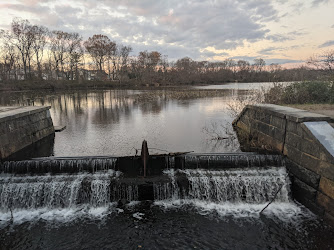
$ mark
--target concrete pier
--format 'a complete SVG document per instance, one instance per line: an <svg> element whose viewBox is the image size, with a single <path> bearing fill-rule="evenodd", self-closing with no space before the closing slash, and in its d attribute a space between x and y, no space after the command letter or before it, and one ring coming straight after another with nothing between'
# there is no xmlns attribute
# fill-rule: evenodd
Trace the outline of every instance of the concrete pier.
<svg viewBox="0 0 334 250"><path fill-rule="evenodd" d="M55 132L52 120L49 112L50 106L26 106L22 107L16 106L12 106L10 107L0 107L0 160L6 158L24 148L38 141Z"/></svg>

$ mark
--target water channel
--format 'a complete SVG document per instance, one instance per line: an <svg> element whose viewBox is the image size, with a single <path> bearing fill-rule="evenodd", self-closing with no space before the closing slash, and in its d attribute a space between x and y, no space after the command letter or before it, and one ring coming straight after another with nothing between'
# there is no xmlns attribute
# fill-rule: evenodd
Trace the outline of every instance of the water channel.
<svg viewBox="0 0 334 250"><path fill-rule="evenodd" d="M155 201L137 202L135 188L125 191L128 202L122 204L110 198L110 180L117 180L121 174L110 170L92 174L84 173L56 175L27 176L5 175L0 178L0 249L208 249L329 249L334 246L334 232L307 209L294 201L289 192L289 182L284 165L269 166L265 169L239 169L222 172L181 170L189 183L189 191L182 195L174 180L175 171L171 170L164 172L170 183L156 186ZM233 109L240 108L239 98L248 98L253 91L263 85L229 84L179 90L166 89L162 90L110 90L46 92L16 92L0 94L0 105L50 105L52 118L55 125L66 125L66 130L56 134L54 141L43 145L48 149L25 154L25 158L48 156L79 156L134 155L144 139L148 141L150 153L180 152L193 151L198 153L239 152L239 144L234 138L230 125L233 119ZM279 184L284 186L277 199L262 215L258 214L273 196ZM212 128L218 130L223 136L232 138L216 142L206 131ZM81 198L85 184L90 187L89 198ZM221 190L230 190L227 194ZM14 201L14 193L18 198Z"/></svg>

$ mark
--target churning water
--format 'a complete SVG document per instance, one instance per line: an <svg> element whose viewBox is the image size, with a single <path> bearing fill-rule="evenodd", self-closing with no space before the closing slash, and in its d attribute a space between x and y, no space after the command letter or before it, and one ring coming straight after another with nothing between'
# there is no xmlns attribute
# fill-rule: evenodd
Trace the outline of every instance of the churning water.
<svg viewBox="0 0 334 250"><path fill-rule="evenodd" d="M166 170L165 172L171 179L172 182L154 186L155 194L155 200L177 199L200 200L222 203L228 202L239 203L264 203L274 199L280 202L289 202L289 197L287 175L285 168L256 169L238 169L217 171L197 169L177 170ZM176 179L179 174L185 175L188 185L180 187ZM274 195L279 191L276 196Z"/></svg>

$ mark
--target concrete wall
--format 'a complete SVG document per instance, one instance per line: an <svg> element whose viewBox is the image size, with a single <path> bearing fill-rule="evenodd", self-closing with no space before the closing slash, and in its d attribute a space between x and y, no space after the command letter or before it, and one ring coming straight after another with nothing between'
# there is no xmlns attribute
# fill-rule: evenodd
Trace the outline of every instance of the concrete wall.
<svg viewBox="0 0 334 250"><path fill-rule="evenodd" d="M265 104L266 105L247 105L233 124L238 134L242 135L241 141L247 141L250 145L248 148L273 152L284 154L289 159L287 165L292 181L292 191L293 197L314 212L319 215L332 224L334 224L334 128L328 123L332 119L322 115L311 113L306 111L282 106Z"/></svg>
<svg viewBox="0 0 334 250"><path fill-rule="evenodd" d="M0 107L0 159L3 159L36 142L53 133L54 133L54 129L52 120L49 111L50 107Z"/></svg>

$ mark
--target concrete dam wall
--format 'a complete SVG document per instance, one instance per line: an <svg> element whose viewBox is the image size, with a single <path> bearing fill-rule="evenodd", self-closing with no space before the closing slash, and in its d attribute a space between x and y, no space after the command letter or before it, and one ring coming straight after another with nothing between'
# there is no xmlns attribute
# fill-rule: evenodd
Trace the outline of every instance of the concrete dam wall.
<svg viewBox="0 0 334 250"><path fill-rule="evenodd" d="M94 206L106 205L110 202L117 202L122 206L126 203L131 201L192 199L215 202L246 203L250 205L264 204L274 200L287 203L290 199L288 178L283 157L279 155L260 155L253 153L236 153L234 154L189 154L167 155L152 155L148 157L146 169L140 156L114 157L50 157L19 161L6 161L0 164L0 212L6 212L12 208L24 209L44 207L48 208L78 206L82 204L88 204ZM278 197L274 198L275 192L279 193ZM145 168L147 173L144 178Z"/></svg>
<svg viewBox="0 0 334 250"><path fill-rule="evenodd" d="M50 107L39 107L27 106L25 107L0 107L0 160L6 158L24 148L54 133L54 128L52 120L49 111Z"/></svg>
<svg viewBox="0 0 334 250"><path fill-rule="evenodd" d="M329 222L334 223L334 129L329 123L332 118L321 115L312 113L302 110L275 105L265 104L263 105L248 105L244 109L233 123L238 135L241 144L244 150L251 151L260 151L273 152L285 155L291 161L286 165L292 180L292 189L293 197L314 212L322 217Z"/></svg>

